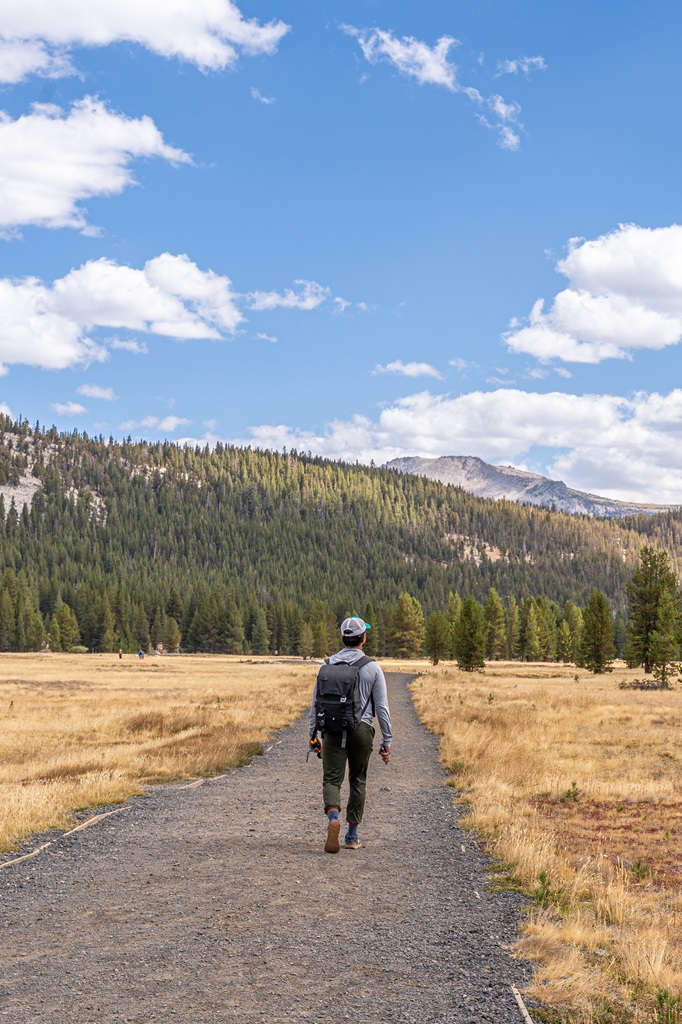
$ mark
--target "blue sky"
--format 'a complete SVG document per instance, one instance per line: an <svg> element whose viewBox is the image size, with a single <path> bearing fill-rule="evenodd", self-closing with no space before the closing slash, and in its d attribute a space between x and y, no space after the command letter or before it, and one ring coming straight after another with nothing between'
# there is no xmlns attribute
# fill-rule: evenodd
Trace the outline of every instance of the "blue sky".
<svg viewBox="0 0 682 1024"><path fill-rule="evenodd" d="M650 501L682 502L682 397L676 375L682 331L682 235L679 190L682 8L671 2L561 5L513 0L302 2L203 0L99 0L97 6L78 0L4 0L0 25L0 406L30 420L107 436L234 441L380 463L398 455L466 454L534 469L595 493Z"/></svg>

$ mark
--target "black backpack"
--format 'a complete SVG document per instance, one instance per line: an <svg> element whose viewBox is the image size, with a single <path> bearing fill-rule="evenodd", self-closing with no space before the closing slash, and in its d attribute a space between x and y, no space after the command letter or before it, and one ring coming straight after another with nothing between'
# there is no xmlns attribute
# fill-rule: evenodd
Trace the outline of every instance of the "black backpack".
<svg viewBox="0 0 682 1024"><path fill-rule="evenodd" d="M359 683L360 669L375 659L364 655L351 664L342 662L332 665L325 663L318 671L316 697L316 727L322 736L329 733L342 735L342 747L345 747L348 730L354 731L360 723L364 714L372 699L371 692L363 707L360 701Z"/></svg>

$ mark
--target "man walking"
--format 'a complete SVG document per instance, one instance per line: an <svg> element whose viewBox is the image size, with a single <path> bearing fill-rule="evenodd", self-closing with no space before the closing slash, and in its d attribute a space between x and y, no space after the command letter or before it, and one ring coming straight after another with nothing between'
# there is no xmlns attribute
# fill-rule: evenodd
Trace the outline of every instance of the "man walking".
<svg viewBox="0 0 682 1024"><path fill-rule="evenodd" d="M389 764L392 738L391 723L385 678L382 669L374 660L365 656L362 651L370 624L358 617L349 617L341 624L342 650L330 657L328 664L322 667L315 684L310 713L310 744L316 746L318 730L322 735L323 783L324 809L329 821L324 851L337 854L339 847L341 795L340 791L348 764L350 792L346 810L348 828L344 843L345 849L356 850L362 848L357 829L362 820L365 801L367 768L372 751L375 730L372 724L374 715L378 718L382 736L380 755L385 764ZM338 672L334 673L334 666L340 667Z"/></svg>

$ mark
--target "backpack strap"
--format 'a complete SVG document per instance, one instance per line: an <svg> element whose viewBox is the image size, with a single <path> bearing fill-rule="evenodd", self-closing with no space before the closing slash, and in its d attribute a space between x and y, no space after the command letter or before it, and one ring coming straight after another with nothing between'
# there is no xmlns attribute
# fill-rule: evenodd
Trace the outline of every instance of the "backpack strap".
<svg viewBox="0 0 682 1024"><path fill-rule="evenodd" d="M352 665L360 669L370 662L374 662L374 658L364 655ZM370 703L372 703L373 716L374 718L374 703L372 693L372 688L366 702L365 703L360 714L360 719L361 721Z"/></svg>
<svg viewBox="0 0 682 1024"><path fill-rule="evenodd" d="M361 658L352 663L354 667L359 668L363 667L368 663L375 660L371 657L366 655L362 655Z"/></svg>

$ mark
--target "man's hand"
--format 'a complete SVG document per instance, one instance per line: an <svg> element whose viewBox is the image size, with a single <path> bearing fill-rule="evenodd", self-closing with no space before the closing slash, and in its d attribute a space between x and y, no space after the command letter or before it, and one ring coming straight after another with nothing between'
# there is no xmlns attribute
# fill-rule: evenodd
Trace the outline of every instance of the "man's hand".
<svg viewBox="0 0 682 1024"><path fill-rule="evenodd" d="M318 758L322 758L322 744L320 740L317 736L311 736L309 742L309 752L308 757L312 753L316 754Z"/></svg>
<svg viewBox="0 0 682 1024"><path fill-rule="evenodd" d="M382 744L379 750L380 755L384 763L388 764L390 760L391 748L383 744Z"/></svg>

